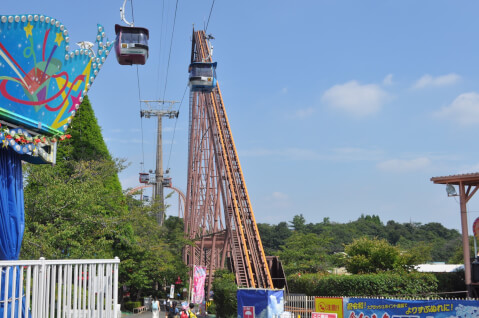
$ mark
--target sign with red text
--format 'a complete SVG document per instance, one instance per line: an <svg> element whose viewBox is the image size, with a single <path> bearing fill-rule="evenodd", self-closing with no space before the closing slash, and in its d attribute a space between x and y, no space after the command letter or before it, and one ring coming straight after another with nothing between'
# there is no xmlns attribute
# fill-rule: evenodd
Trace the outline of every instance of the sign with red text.
<svg viewBox="0 0 479 318"><path fill-rule="evenodd" d="M255 318L255 307L253 306L243 306L243 318Z"/></svg>
<svg viewBox="0 0 479 318"><path fill-rule="evenodd" d="M312 314L311 318L337 318L337 314L335 313L330 313L316 312L312 312Z"/></svg>

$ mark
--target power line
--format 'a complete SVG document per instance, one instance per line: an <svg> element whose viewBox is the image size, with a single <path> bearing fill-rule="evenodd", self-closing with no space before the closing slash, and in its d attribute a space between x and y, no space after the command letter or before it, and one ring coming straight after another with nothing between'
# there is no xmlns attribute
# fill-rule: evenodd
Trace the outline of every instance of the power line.
<svg viewBox="0 0 479 318"><path fill-rule="evenodd" d="M160 84L159 86L160 80L160 76L161 62L162 42L163 32L164 16L164 12L165 12L164 8L165 4L165 0L163 0L162 5L162 11L160 33L160 42L158 58L157 80L158 85L157 86L157 90L155 96L159 96L160 92Z"/></svg>
<svg viewBox="0 0 479 318"><path fill-rule="evenodd" d="M216 0L213 0L212 3L210 10L209 16L207 22L205 29L205 34L208 28L209 23L213 8L215 1Z"/></svg>
<svg viewBox="0 0 479 318"><path fill-rule="evenodd" d="M179 116L177 116L175 121L173 133L172 140L170 146L169 154L167 163L166 167L168 171L170 167L169 165L171 157L172 151L172 149L174 141L178 119ZM178 114L179 112L182 104L186 93L188 88L188 84L186 87L178 108Z"/></svg>
<svg viewBox="0 0 479 318"><path fill-rule="evenodd" d="M141 116L140 118L141 136L141 142L142 162L142 172L143 170L143 166L145 161L144 154L144 134L142 120L143 120ZM140 82L139 69L137 64L136 66L137 80L138 92L138 96L140 112L141 114L141 95Z"/></svg>
<svg viewBox="0 0 479 318"><path fill-rule="evenodd" d="M140 118L141 139L141 144L142 160L141 167L142 171L143 171L145 159L144 156L144 134L143 127L142 118ZM137 83L138 91L138 98L140 111L141 113L141 89L140 82L139 69L137 64L136 66ZM131 7L132 19L134 25L134 15L133 0L130 0L131 4Z"/></svg>
<svg viewBox="0 0 479 318"><path fill-rule="evenodd" d="M164 88L163 97L162 99L164 100L165 98L168 79L169 68L171 56L172 47L174 31L175 29L176 20L178 5L179 0L177 0L176 3L174 18L172 32L170 44L169 54L168 59L166 75Z"/></svg>

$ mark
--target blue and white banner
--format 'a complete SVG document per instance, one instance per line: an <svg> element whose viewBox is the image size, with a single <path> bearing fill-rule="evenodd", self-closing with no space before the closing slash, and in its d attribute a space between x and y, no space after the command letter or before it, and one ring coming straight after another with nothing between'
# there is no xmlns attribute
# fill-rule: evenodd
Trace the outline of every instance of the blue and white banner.
<svg viewBox="0 0 479 318"><path fill-rule="evenodd" d="M237 294L237 305L238 318L269 318L278 317L284 310L284 302L283 298L284 294L283 290L252 289L238 289ZM254 309L254 313L250 311ZM244 310L245 307L249 310Z"/></svg>
<svg viewBox="0 0 479 318"><path fill-rule="evenodd" d="M479 317L479 301L475 300L411 300L389 299L350 298L343 298L343 317L346 318L433 318L470 318Z"/></svg>

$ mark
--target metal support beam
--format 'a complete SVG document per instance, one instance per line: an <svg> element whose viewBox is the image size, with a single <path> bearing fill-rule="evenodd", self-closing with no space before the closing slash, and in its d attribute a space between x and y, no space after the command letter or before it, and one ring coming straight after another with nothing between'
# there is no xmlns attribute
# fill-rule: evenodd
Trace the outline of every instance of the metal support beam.
<svg viewBox="0 0 479 318"><path fill-rule="evenodd" d="M162 117L173 118L178 118L179 112L171 109L175 103L179 103L176 101L150 100L142 100L141 102L145 104L149 108L140 110L140 116L146 118L157 117L157 137L156 158L155 181L152 182L154 187L153 194L153 198L158 204L158 209L156 217L158 225L163 225L165 213L163 183L164 178L163 165L162 136ZM158 108L154 109L150 106L154 104L158 106ZM169 106L165 109L165 104Z"/></svg>

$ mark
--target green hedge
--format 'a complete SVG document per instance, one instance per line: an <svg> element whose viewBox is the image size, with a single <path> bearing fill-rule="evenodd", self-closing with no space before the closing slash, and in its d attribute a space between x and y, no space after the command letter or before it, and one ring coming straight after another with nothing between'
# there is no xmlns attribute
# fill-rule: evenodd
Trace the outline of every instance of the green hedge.
<svg viewBox="0 0 479 318"><path fill-rule="evenodd" d="M127 301L129 302L125 302L124 306L125 310L132 312L134 308L141 307L142 305L143 304L139 301Z"/></svg>
<svg viewBox="0 0 479 318"><path fill-rule="evenodd" d="M441 293L441 292L446 293L465 291L467 289L465 282L464 271L456 271L458 272L438 273L434 273L434 274L438 280L438 292ZM457 295L453 297L457 297Z"/></svg>
<svg viewBox="0 0 479 318"><path fill-rule="evenodd" d="M431 273L389 273L354 275L342 275L316 274L290 275L288 278L288 287L290 293L303 293L312 296L397 296L401 295L406 296L418 295L423 295L437 292L438 282L437 278Z"/></svg>

